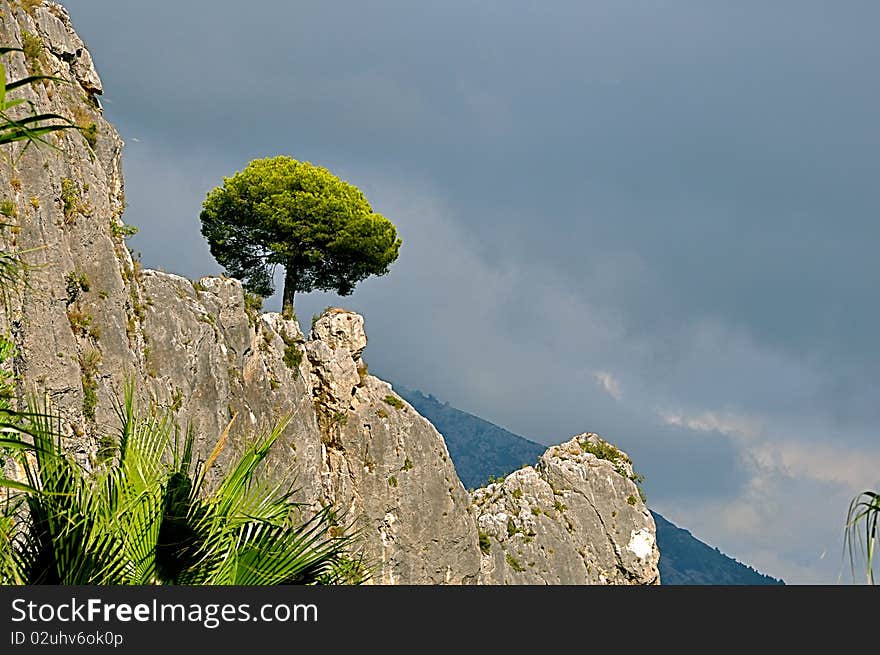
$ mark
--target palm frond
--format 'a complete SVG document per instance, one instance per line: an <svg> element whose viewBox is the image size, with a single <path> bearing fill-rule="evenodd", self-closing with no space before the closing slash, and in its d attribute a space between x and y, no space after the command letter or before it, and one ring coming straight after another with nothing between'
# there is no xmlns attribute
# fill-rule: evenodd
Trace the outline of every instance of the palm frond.
<svg viewBox="0 0 880 655"><path fill-rule="evenodd" d="M871 491L865 491L851 501L848 511L845 530L845 548L848 552L853 580L857 579L855 569L857 562L864 563L868 584L875 584L874 570L875 566L875 556L880 545L880 493Z"/></svg>

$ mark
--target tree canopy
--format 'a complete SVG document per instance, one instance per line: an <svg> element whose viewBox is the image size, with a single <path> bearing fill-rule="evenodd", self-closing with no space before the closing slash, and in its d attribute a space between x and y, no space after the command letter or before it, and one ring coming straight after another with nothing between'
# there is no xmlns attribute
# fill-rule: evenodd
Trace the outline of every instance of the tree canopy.
<svg viewBox="0 0 880 655"><path fill-rule="evenodd" d="M224 179L224 183L207 194L201 213L202 234L208 240L212 254L231 276L241 279L248 290L263 296L274 293L273 272L278 264L285 268L283 303L285 311L291 310L295 291L325 290L348 296L360 281L371 275L385 275L397 257L401 243L393 223L374 211L360 190L324 168L286 156L253 160L244 170Z"/></svg>

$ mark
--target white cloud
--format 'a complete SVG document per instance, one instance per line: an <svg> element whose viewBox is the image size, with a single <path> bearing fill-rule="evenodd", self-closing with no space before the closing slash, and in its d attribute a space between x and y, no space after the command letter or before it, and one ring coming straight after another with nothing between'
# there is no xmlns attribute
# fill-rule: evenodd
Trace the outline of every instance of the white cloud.
<svg viewBox="0 0 880 655"><path fill-rule="evenodd" d="M671 411L665 410L658 412L664 424L701 432L717 432L734 437L743 437L750 440L759 437L762 431L760 421L751 417L725 412L704 411L696 414L689 415L680 411Z"/></svg>
<svg viewBox="0 0 880 655"><path fill-rule="evenodd" d="M596 382L601 389L617 401L622 401L622 392L618 381L613 374L605 371L596 371L592 374Z"/></svg>

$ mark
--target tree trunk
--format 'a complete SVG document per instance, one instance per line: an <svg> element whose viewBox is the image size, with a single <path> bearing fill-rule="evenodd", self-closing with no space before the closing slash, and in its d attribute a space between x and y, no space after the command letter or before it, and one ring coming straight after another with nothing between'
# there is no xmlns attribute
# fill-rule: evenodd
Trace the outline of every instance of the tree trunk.
<svg viewBox="0 0 880 655"><path fill-rule="evenodd" d="M298 281L297 270L292 262L285 267L285 275L283 292L282 297L282 316L287 319L293 317L294 313L294 298Z"/></svg>

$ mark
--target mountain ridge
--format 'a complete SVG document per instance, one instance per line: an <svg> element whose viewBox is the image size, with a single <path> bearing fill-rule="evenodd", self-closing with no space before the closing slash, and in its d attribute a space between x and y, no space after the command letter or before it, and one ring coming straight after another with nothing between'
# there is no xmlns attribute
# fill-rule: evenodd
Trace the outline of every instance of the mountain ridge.
<svg viewBox="0 0 880 655"><path fill-rule="evenodd" d="M468 489L476 489L497 476L504 476L526 464L534 463L545 451L547 447L446 403L429 394L394 383L395 390L434 425L444 437L460 478ZM781 581L760 572L698 539L689 531L674 524L655 511L651 510L656 524L661 585L766 585L785 584Z"/></svg>

